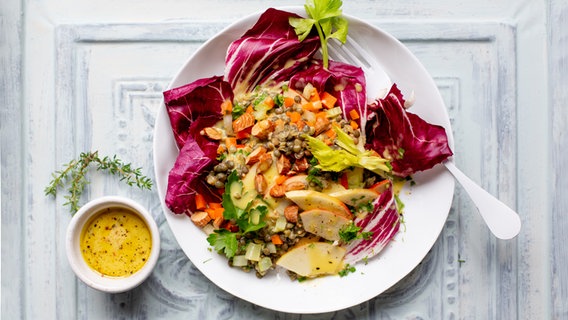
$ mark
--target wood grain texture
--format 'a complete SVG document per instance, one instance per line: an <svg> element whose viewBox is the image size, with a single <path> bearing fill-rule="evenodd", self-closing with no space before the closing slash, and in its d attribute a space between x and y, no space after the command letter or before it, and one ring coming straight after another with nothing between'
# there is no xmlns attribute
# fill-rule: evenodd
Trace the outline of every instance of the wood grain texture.
<svg viewBox="0 0 568 320"><path fill-rule="evenodd" d="M550 200L552 204L551 228L552 244L557 244L552 246L551 287L552 294L551 305L553 319L568 319L568 286L568 276L566 265L568 258L568 251L560 244L568 238L568 220L566 216L568 209L568 200L566 196L568 189L568 156L566 150L568 146L568 135L565 130L568 123L568 111L566 107L568 102L568 31L566 27L568 23L568 6L566 1L549 1L548 8L548 20L551 22L547 30L548 53L549 91L548 91L551 107L551 159L551 167L550 174L552 174Z"/></svg>
<svg viewBox="0 0 568 320"><path fill-rule="evenodd" d="M23 308L25 304L23 287L14 279L24 279L24 273L21 267L26 262L23 252L25 240L21 233L24 218L20 211L24 208L25 199L21 196L20 192L25 186L22 180L24 169L23 159L24 151L20 146L24 140L22 127L24 115L21 111L23 94L20 90L23 83L22 56L23 24L24 22L20 14L23 10L20 3L15 3L10 6L0 5L0 130L1 134L0 157L1 167L0 171L2 192L0 197L1 209L1 242L2 266L0 270L2 286L1 305L1 315L9 315L15 318L23 318L25 314Z"/></svg>
<svg viewBox="0 0 568 320"><path fill-rule="evenodd" d="M297 315L270 311L233 297L207 280L181 251L163 216L157 193L124 188L113 179L95 174L83 200L107 194L129 195L149 209L159 226L162 239L160 258L155 271L143 285L127 293L110 295L91 290L73 276L64 253L65 229L70 217L61 197L54 200L42 195L52 172L84 150L97 149L104 154L116 154L153 175L152 142L155 117L161 105L161 92L193 51L228 24L246 14L283 4L279 1L172 1L167 8L144 0L136 4L103 0L94 5L86 1L42 1L2 4L0 14L2 56L1 65L1 122L2 317L8 319L321 319L561 319L568 317L568 290L567 253L563 245L568 239L567 201L568 139L566 135L568 89L568 4L563 0L536 2L528 0L457 2L446 0L406 1L345 0L345 12L370 22L400 39L419 59L433 76L447 107L453 128L456 163L467 175L521 213L523 230L516 240L500 241L492 237L467 196L458 186L448 220L436 244L414 271L385 293L362 304L338 312L315 315ZM290 1L285 5L299 5L304 1Z"/></svg>

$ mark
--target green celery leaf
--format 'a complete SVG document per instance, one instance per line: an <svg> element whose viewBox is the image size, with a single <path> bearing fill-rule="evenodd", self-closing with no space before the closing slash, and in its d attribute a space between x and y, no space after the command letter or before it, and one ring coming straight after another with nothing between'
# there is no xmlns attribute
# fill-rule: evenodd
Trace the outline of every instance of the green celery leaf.
<svg viewBox="0 0 568 320"><path fill-rule="evenodd" d="M297 18L291 17L289 20L290 25L295 28L294 29L297 36L298 34L298 39L300 42L304 40L310 33L316 21L312 19Z"/></svg>
<svg viewBox="0 0 568 320"><path fill-rule="evenodd" d="M334 38L338 40L342 43L345 43L347 40L348 26L348 22L345 18L339 17L335 17L330 20L332 20L332 24L336 31L328 33L328 38Z"/></svg>
<svg viewBox="0 0 568 320"><path fill-rule="evenodd" d="M316 20L321 20L339 16L343 15L341 10L342 2L341 0L307 0L305 7L310 17Z"/></svg>
<svg viewBox="0 0 568 320"><path fill-rule="evenodd" d="M222 252L229 258L233 257L236 253L238 246L238 242L236 236L237 234L229 231L225 229L214 230L216 231L210 234L207 238L208 243L218 252Z"/></svg>

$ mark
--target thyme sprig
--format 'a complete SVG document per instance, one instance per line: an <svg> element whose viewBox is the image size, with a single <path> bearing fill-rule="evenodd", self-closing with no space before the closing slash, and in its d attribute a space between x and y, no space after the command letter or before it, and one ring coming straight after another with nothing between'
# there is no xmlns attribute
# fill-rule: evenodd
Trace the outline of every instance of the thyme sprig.
<svg viewBox="0 0 568 320"><path fill-rule="evenodd" d="M72 214L76 213L79 209L79 201L83 191L89 182L86 177L91 165L95 166L97 171L105 171L112 175L118 176L120 181L124 182L130 186L136 186L141 189L146 189L151 190L152 186L152 180L141 173L141 168L133 168L130 163L125 163L115 155L112 158L107 156L100 157L97 150L93 152L84 152L77 158L64 165L62 170L55 171L52 175L53 178L44 190L46 196L50 195L55 197L59 188L64 186L67 182L69 183L68 194L64 197L67 201L62 205L69 206Z"/></svg>

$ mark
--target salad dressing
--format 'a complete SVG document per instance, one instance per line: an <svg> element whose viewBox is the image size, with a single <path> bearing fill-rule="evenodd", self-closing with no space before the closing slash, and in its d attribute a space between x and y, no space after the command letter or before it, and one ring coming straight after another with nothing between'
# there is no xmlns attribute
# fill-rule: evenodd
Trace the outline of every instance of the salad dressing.
<svg viewBox="0 0 568 320"><path fill-rule="evenodd" d="M143 220L136 214L125 208L108 208L96 215L87 223L81 233L80 246L81 252L84 259L91 268L104 276L117 277L124 277L133 274L142 268L148 259L152 248L152 240L149 228Z"/></svg>

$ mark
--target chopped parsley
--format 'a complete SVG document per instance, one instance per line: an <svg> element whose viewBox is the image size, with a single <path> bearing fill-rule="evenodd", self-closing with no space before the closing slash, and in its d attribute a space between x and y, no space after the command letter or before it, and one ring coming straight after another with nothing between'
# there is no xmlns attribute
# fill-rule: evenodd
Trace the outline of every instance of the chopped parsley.
<svg viewBox="0 0 568 320"><path fill-rule="evenodd" d="M212 233L207 237L207 241L218 252L223 253L229 258L233 257L236 253L238 248L237 235L241 235L261 229L266 225L264 218L268 212L268 208L262 205L252 206L252 200L247 206L247 208L242 209L234 205L230 195L231 193L230 186L234 183L242 183L239 179L236 171L232 171L227 180L227 187L222 197L222 205L224 209L223 215L225 219L234 221L239 228L239 232L231 232L225 229L219 229Z"/></svg>
<svg viewBox="0 0 568 320"><path fill-rule="evenodd" d="M212 233L207 237L207 240L212 247L218 252L222 252L229 258L235 256L238 247L237 234L229 231L225 229L219 229Z"/></svg>
<svg viewBox="0 0 568 320"><path fill-rule="evenodd" d="M373 232L361 232L361 227L357 226L353 223L350 223L339 230L339 234L340 238L343 242L348 243L354 240L359 239L368 239L372 236Z"/></svg>
<svg viewBox="0 0 568 320"><path fill-rule="evenodd" d="M247 108L237 102L233 103L232 114L233 119L237 119L240 116L245 113L246 109Z"/></svg>
<svg viewBox="0 0 568 320"><path fill-rule="evenodd" d="M345 268L338 272L338 274L340 277L344 277L348 275L349 273L353 273L357 270L356 269L355 267L350 265L351 264L347 264L345 267Z"/></svg>

